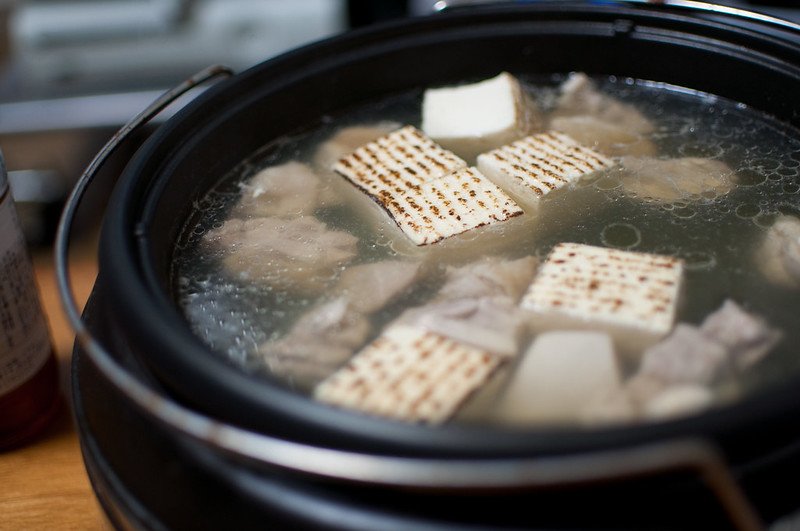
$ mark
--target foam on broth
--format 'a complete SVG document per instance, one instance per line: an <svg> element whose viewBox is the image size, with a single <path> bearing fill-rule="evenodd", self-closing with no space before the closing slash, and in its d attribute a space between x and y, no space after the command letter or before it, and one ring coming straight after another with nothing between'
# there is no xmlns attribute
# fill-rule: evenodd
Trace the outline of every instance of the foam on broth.
<svg viewBox="0 0 800 531"><path fill-rule="evenodd" d="M780 214L800 217L800 132L742 105L722 98L665 85L611 77L595 80L602 91L637 107L657 125L654 132L646 136L656 144L660 157L706 157L724 161L737 173L738 185L727 195L702 194L688 201L650 202L622 192L618 168L598 173L565 190L547 196L531 229L504 234L500 223L496 237L508 239L497 247L509 259L532 255L544 258L555 243L566 241L675 256L686 260L685 295L675 321L697 324L729 297L782 331L785 338L763 361L735 380L727 379L714 385L716 403L722 403L781 381L800 369L796 346L800 341L800 298L798 292L769 284L755 266L754 254L767 229ZM295 160L308 162L318 145L341 127L389 120L419 126L421 89L366 104L343 116L321 118L321 123L305 132L270 143L221 180L196 206L178 242L173 268L175 296L193 330L212 350L248 372L270 375L270 368L256 351L259 344L281 337L295 320L327 295L301 296L289 286L257 284L228 274L220 265L220 255L202 244L203 233L221 226L240 191L238 184L261 168ZM313 214L330 227L347 231L359 237L357 263L399 256L393 240L404 236L391 225L374 226L364 222L347 205L324 205ZM371 316L370 340L406 308L423 304L440 287L445 267L480 257L485 251L465 245L463 253L437 253L433 272L396 301ZM453 421L493 422L490 401L481 395ZM527 89L545 106L554 99L554 86L561 78L524 79ZM505 370L486 386L501 389ZM455 237L468 241L474 234Z"/></svg>

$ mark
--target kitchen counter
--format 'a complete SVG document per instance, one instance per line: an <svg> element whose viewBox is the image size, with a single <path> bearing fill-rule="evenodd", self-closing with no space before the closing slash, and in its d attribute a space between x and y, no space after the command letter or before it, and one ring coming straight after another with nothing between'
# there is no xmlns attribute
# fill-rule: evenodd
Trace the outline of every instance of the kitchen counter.
<svg viewBox="0 0 800 531"><path fill-rule="evenodd" d="M61 387L65 405L56 421L38 438L22 448L0 454L0 531L38 530L72 530L91 531L111 529L94 496L82 461L79 444L69 405L69 372L73 335L63 315L57 293L52 255L48 250L34 253L35 268L44 306L50 322L54 346L59 360ZM93 244L79 243L74 260L73 280L77 294L83 301L88 297L96 274Z"/></svg>

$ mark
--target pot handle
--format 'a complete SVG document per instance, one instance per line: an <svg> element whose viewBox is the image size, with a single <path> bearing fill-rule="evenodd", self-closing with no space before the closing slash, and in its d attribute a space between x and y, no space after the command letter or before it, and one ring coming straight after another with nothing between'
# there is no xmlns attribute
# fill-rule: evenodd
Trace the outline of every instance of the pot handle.
<svg viewBox="0 0 800 531"><path fill-rule="evenodd" d="M71 230L83 197L99 171L111 155L137 130L148 123L172 103L192 89L208 81L218 77L230 77L234 72L226 66L213 65L197 73L163 94L116 132L92 160L77 182L67 199L57 229L54 246L55 263L57 284L62 305L70 325L75 332L77 341L84 347L95 342L83 323L73 291L68 269L68 260Z"/></svg>
<svg viewBox="0 0 800 531"><path fill-rule="evenodd" d="M684 439L577 455L564 455L529 458L449 459L382 456L311 446L254 432L216 420L163 396L134 377L96 340L82 319L69 277L68 262L71 228L84 194L105 162L130 135L190 89L213 78L233 75L227 67L213 66L200 72L164 94L117 132L89 164L68 198L56 233L55 250L56 275L60 297L69 322L76 334L76 341L104 376L139 408L169 430L220 450L224 455L271 469L279 469L323 479L417 489L469 491L491 489L538 489L626 479L676 471L694 471L704 480L737 529L751 531L763 529L761 521L717 449L708 440Z"/></svg>

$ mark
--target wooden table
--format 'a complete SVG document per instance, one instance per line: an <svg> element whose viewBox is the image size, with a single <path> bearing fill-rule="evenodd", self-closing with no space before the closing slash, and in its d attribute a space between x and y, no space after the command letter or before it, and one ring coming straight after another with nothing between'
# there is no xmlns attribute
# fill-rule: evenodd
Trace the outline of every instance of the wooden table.
<svg viewBox="0 0 800 531"><path fill-rule="evenodd" d="M41 437L23 448L0 454L0 531L42 530L75 530L90 531L110 529L95 498L85 471L71 414L71 408L65 407L59 417ZM67 404L70 395L68 391L69 371L73 337L61 310L56 288L52 252L42 251L34 254L35 267L44 306L50 322L54 344L59 361L62 391ZM83 300L88 296L96 274L93 242L80 243L74 261L73 279L78 296Z"/></svg>

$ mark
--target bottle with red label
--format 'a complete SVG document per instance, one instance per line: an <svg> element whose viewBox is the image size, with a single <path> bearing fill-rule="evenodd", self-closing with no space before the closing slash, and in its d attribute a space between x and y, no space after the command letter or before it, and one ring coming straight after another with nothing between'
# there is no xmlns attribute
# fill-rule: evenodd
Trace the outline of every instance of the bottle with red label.
<svg viewBox="0 0 800 531"><path fill-rule="evenodd" d="M61 401L58 382L58 370L47 323L40 303L32 265L25 243L9 187L2 155L0 152L0 450L18 446L40 433L60 411Z"/></svg>

